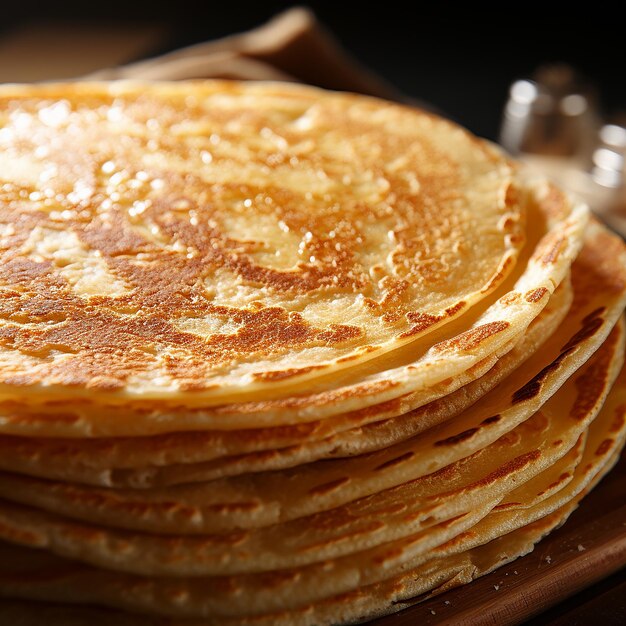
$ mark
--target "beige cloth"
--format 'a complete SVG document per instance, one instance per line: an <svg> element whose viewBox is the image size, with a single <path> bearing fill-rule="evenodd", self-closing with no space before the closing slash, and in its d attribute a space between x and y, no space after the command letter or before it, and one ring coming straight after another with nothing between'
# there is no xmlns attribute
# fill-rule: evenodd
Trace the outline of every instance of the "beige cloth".
<svg viewBox="0 0 626 626"><path fill-rule="evenodd" d="M180 80L198 78L222 78L248 80L274 80L302 82L330 89L351 91L396 100L408 100L402 94L386 81L357 62L322 25L308 9L292 8L280 14L264 25L253 30L185 48L154 58L119 67L102 70L89 75L87 79L145 79Z"/></svg>

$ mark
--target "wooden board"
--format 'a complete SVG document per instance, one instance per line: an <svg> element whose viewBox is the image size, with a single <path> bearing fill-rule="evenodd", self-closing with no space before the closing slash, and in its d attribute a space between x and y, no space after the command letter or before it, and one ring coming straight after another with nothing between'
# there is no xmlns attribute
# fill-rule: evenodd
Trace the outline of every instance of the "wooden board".
<svg viewBox="0 0 626 626"><path fill-rule="evenodd" d="M502 626L520 624L626 566L626 453L616 467L581 504L564 525L537 545L532 553L470 584L445 593L393 615L370 622L370 626L448 625L453 626ZM615 623L626 624L626 612ZM622 587L621 577L616 577L616 588Z"/></svg>

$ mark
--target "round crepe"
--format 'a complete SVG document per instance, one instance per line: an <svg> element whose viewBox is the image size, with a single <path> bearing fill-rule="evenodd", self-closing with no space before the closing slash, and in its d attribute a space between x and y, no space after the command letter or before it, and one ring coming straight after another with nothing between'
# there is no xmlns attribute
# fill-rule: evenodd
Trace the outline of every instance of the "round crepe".
<svg viewBox="0 0 626 626"><path fill-rule="evenodd" d="M389 411L400 411L402 406L411 400L407 397L344 416L343 422L353 427L341 431L336 419L331 421L338 430L336 434L316 440L316 435L333 430L327 419L317 427L287 427L252 431L205 431L167 434L158 436L110 439L48 439L0 435L0 469L53 479L98 485L141 488L202 481L245 473L287 468L320 459L350 456L370 452L409 438L463 411L495 386L535 352L563 320L572 303L573 291L569 280L565 280L550 299L549 303L511 350L497 360L496 355L480 364L487 373L447 395L443 392L465 380L463 375L444 382L432 389L433 395L442 397L416 409L392 418L369 422L373 412L383 415ZM466 374L471 378L476 374L476 367Z"/></svg>
<svg viewBox="0 0 626 626"><path fill-rule="evenodd" d="M0 91L0 170L2 178L2 348L0 352L0 395L61 399L79 396L114 398L120 401L163 398L179 403L241 401L242 395L264 393L274 395L369 360L417 339L464 313L499 286L513 267L524 241L525 208L512 163L496 149L449 122L417 110L374 99L293 85L209 81L180 83L84 83L2 87Z"/></svg>
<svg viewBox="0 0 626 626"><path fill-rule="evenodd" d="M4 415L2 431L56 436L145 434L197 428L259 427L259 406L180 415L174 408L292 395L306 389L331 389L330 394L260 409L268 425L320 419L319 403L338 414L436 384L465 371L505 345L539 313L580 247L586 212L552 188L525 180L495 150L448 123L416 111L364 98L293 87L215 83L144 85L122 83L5 88L4 97L6 177L2 247L4 279L0 396L42 405L43 414ZM528 242L516 281L470 329L473 315L513 269L525 232ZM329 176L320 201L316 182L293 202L294 182L326 167L342 178ZM335 387L390 368L391 362L410 363L422 352L421 366L334 392ZM54 402L82 397L125 406L76 409L55 410ZM366 180L375 166L392 182L380 198ZM297 232L296 265L279 268L262 265L290 258ZM290 150L305 143L308 149L292 163ZM313 126L293 129L294 119L304 119ZM373 206L383 206L385 215L372 220ZM261 190L262 202L250 195L249 185ZM128 413L128 402L149 412ZM482 273L475 290L463 289ZM156 397L158 416L148 410ZM28 298L20 285L28 279ZM455 333L443 332L456 321ZM342 240L348 230L351 247Z"/></svg>
<svg viewBox="0 0 626 626"><path fill-rule="evenodd" d="M626 375L623 371L603 410L591 425L582 458L569 482L554 494L536 501L535 490L541 492L541 476L512 492L499 511L491 513L468 532L431 550L425 560L423 555L403 573L349 593L332 596L293 612L277 612L258 617L232 617L208 613L207 596L237 594L237 601L230 600L230 610L254 612L258 607L243 602L242 587L231 579L219 586L207 585L207 579L151 579L101 571L41 552L3 545L0 562L0 593L6 597L22 597L82 603L92 603L181 616L204 615L202 620L181 620L180 624L232 624L318 624L345 623L400 609L404 606L401 602L432 589L444 589L467 582L532 549L533 544L550 530L563 522L575 507L578 500L614 463L624 442L626 431L624 408L626 400ZM284 574L258 578L258 587L267 587L268 593L284 595L298 578ZM524 493L530 498L525 509L523 503ZM299 599L289 594L292 603L298 604Z"/></svg>

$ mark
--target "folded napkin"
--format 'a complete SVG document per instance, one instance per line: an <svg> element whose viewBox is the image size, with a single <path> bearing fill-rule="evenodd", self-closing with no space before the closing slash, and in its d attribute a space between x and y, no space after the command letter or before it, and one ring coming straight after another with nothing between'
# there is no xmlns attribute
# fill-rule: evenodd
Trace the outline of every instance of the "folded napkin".
<svg viewBox="0 0 626 626"><path fill-rule="evenodd" d="M222 78L246 80L275 80L300 82L331 89L351 91L405 102L410 101L388 82L363 66L346 51L329 31L322 26L310 10L298 7L283 12L262 26L247 32L188 47L154 58L119 67L97 71L84 78L108 80L113 79L178 80L198 78Z"/></svg>

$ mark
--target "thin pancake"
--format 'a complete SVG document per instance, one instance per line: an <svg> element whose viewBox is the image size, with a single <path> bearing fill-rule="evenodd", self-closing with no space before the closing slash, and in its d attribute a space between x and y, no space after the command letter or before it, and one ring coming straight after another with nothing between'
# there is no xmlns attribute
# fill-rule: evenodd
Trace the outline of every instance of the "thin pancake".
<svg viewBox="0 0 626 626"><path fill-rule="evenodd" d="M2 239L2 343L0 353L0 395L11 398L24 394L60 399L78 395L135 399L159 398L215 404L233 397L282 390L355 365L411 342L469 310L507 278L523 245L525 211L513 164L496 149L453 124L417 110L369 98L292 85L209 81L178 83L95 83L5 86L0 90L2 205L1 219L9 227Z"/></svg>

